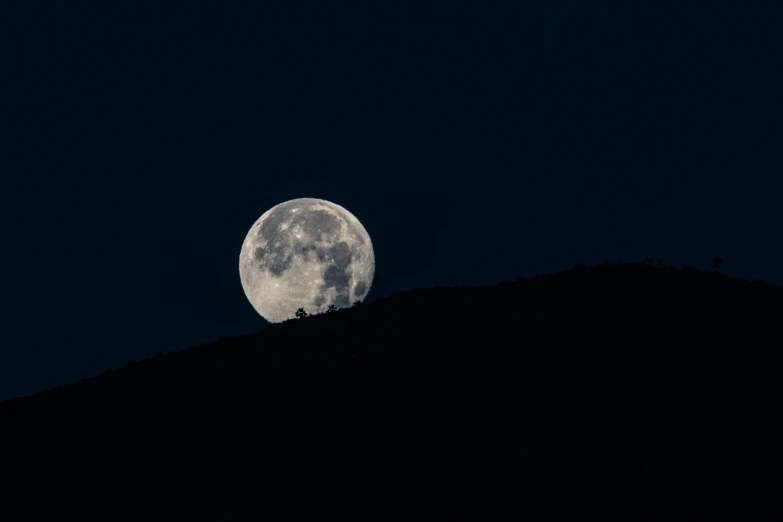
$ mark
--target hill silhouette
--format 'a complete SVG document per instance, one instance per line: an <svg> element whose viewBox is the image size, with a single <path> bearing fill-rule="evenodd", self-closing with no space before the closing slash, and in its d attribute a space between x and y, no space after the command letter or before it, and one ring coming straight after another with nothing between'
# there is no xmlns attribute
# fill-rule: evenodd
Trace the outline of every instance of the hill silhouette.
<svg viewBox="0 0 783 522"><path fill-rule="evenodd" d="M766 419L774 418L772 354L783 345L783 288L703 271L629 264L588 267L486 287L418 289L346 309L269 326L260 332L139 361L80 382L0 404L0 441L3 449L2 472L9 483L0 493L3 520L53 520L74 516L81 520L492 520L545 519L618 520L704 519L748 510L769 496L763 475L772 444L765 444Z"/></svg>

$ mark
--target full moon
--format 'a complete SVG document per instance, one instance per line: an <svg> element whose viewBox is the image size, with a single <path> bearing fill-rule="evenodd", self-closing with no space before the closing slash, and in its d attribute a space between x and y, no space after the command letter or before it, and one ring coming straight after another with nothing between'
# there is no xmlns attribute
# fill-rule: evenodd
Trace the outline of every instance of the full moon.
<svg viewBox="0 0 783 522"><path fill-rule="evenodd" d="M270 322L280 322L295 317L296 309L303 308L310 314L323 312L332 304L337 308L349 307L353 302L364 299L370 288L374 276L375 262L373 247L368 233L356 217L343 207L325 200L310 198L301 198L282 203L265 212L252 226L246 236L240 254L239 269L242 285L247 298L258 313Z"/></svg>

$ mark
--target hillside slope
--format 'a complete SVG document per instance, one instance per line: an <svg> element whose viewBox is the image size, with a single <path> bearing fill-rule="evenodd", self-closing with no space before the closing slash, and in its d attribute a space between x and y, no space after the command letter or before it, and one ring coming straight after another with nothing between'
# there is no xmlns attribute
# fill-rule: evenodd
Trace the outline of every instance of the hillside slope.
<svg viewBox="0 0 783 522"><path fill-rule="evenodd" d="M271 326L254 335L230 339L142 361L48 392L0 403L1 470L11 484L1 491L0 517L7 521L72 516L84 520L317 520L328 518L367 520L538 520L569 516L591 520L702 519L759 504L767 495L762 475L771 446L765 443L766 419L774 416L772 354L783 345L783 288L692 270L613 265L585 268L488 287L414 290L350 309Z"/></svg>

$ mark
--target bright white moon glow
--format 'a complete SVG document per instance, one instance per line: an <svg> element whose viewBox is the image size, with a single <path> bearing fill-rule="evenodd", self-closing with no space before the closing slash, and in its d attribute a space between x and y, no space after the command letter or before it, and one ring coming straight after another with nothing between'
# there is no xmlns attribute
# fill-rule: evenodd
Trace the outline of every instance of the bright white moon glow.
<svg viewBox="0 0 783 522"><path fill-rule="evenodd" d="M282 203L265 212L253 225L247 234L240 253L239 265L240 277L245 294L257 312L270 322L278 322L293 318L298 308L303 308L309 313L323 312L332 303L338 308L349 307L355 300L363 300L369 291L374 276L375 262L373 247L368 233L357 219L343 207L321 199L301 198Z"/></svg>

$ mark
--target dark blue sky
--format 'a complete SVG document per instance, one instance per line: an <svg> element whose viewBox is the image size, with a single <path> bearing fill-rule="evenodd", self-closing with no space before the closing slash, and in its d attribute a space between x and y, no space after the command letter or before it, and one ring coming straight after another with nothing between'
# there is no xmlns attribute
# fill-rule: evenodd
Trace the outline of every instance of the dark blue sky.
<svg viewBox="0 0 783 522"><path fill-rule="evenodd" d="M125 362L259 329L264 322L245 299L238 276L237 258L247 229L264 211L290 198L317 197L341 204L359 218L373 239L378 269L368 300L415 287L486 284L593 263L635 261L648 256L706 268L713 256L722 255L728 274L783 284L781 117L777 14L714 2L686 8L681 1L641 7L638 2L540 2L543 6L489 7L486 3L364 2L362 6L321 2L255 2L245 6L191 2L105 2L92 5L55 1L6 13L3 34L11 56L5 63L4 117L12 136L4 139L2 189L6 228L6 316L0 351L0 400L88 377Z"/></svg>

